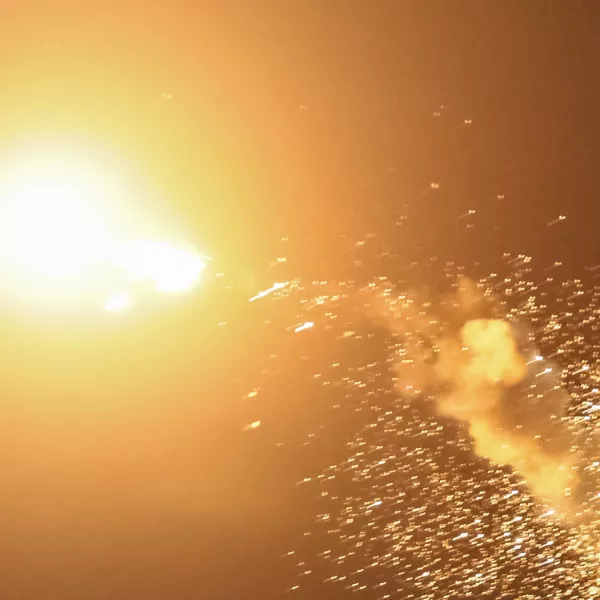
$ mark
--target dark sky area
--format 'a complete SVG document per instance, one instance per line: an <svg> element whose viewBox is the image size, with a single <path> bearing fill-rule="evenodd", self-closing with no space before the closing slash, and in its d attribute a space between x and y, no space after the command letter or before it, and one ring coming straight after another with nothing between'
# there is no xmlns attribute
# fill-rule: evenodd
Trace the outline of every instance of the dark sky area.
<svg viewBox="0 0 600 600"><path fill-rule="evenodd" d="M504 251L530 254L541 263L564 260L577 269L600 261L597 239L600 138L600 4L592 1L412 2L377 0L99 2L9 0L0 7L0 136L3 141L39 130L82 134L113 146L157 182L171 210L214 258L216 267L242 282L230 299L211 286L174 305L109 326L37 325L2 314L2 326L10 342L2 351L0 421L0 594L2 600L115 600L278 599L294 580L281 558L315 519L313 500L296 482L328 462L352 430L351 421L334 424L328 445L307 456L293 444L322 418L300 372L276 374L258 412L269 415L270 424L254 432L241 431L255 411L239 400L252 389L263 358L286 343L262 332L263 310L247 304L246 298L270 280L268 265L281 251L281 237L290 237L293 276L342 276L349 246L370 233L395 254L495 264ZM317 340L302 350L313 357L329 350ZM232 322L229 332L214 333L217 321ZM315 589L313 599L334 597ZM366 263L365 276L378 274ZM281 438L291 442L276 450ZM567 219L549 227L562 214Z"/></svg>

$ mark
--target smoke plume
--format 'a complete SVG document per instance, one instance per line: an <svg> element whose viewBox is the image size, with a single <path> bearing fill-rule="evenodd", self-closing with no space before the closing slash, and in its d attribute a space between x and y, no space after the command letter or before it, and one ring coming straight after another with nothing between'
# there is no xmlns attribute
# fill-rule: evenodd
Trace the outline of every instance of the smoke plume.
<svg viewBox="0 0 600 600"><path fill-rule="evenodd" d="M576 482L574 474L571 434L564 417L569 394L561 387L556 367L539 357L523 328L495 315L494 306L472 281L462 280L456 291L433 308L430 302L424 312L422 303L412 302L404 297L399 300L388 297L384 300L386 321L398 338L398 358L395 364L398 391L403 394L412 393L435 398L439 413L467 424L477 454L499 465L509 465L525 479L532 492L540 499L566 511Z"/></svg>

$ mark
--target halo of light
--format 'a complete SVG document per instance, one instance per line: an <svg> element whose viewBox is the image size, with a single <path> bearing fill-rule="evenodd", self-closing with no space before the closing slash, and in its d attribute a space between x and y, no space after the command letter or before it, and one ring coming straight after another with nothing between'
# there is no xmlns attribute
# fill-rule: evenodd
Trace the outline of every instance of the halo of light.
<svg viewBox="0 0 600 600"><path fill-rule="evenodd" d="M107 298L104 304L104 309L105 311L114 313L127 311L131 308L133 303L130 295L126 292L117 292Z"/></svg>
<svg viewBox="0 0 600 600"><path fill-rule="evenodd" d="M179 293L188 291L194 287L199 281L200 276L206 267L206 260L194 250L173 244L165 240L154 240L148 239L129 242L117 248L113 259L117 265L125 270L130 280L151 280L157 292L166 293Z"/></svg>
<svg viewBox="0 0 600 600"><path fill-rule="evenodd" d="M74 299L82 304L87 302L91 294L101 293L105 299L94 300L108 312L123 312L133 307L128 287L138 281L150 282L154 292L168 294L188 292L198 285L208 261L191 246L160 235L151 225L152 214L133 206L134 198L126 183L113 176L105 163L93 157L66 151L59 145L53 154L49 146L42 144L27 151L22 150L0 164L0 262L3 285L19 297L54 305L62 299ZM160 215L154 215L154 221L160 223Z"/></svg>

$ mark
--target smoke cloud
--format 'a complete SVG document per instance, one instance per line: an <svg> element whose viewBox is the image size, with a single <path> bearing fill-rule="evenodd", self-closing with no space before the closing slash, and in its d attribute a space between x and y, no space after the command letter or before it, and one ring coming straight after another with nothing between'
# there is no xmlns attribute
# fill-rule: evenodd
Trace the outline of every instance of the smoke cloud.
<svg viewBox="0 0 600 600"><path fill-rule="evenodd" d="M388 296L384 302L386 321L398 338L398 358L395 363L398 390L402 394L412 393L435 398L439 413L467 424L477 454L499 465L509 465L525 479L533 494L541 500L566 511L576 483L570 430L564 417L569 396L561 386L556 367L539 357L524 329L495 315L494 305L472 281L462 280L456 291L434 307L411 301L403 297L399 301Z"/></svg>

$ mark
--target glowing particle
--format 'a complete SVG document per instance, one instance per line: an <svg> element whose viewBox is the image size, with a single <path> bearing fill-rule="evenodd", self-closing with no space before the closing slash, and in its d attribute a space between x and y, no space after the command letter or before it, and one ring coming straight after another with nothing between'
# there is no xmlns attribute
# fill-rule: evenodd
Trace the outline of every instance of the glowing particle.
<svg viewBox="0 0 600 600"><path fill-rule="evenodd" d="M256 429L260 427L261 425L261 421L259 420L255 421L254 421L247 425L243 428L244 431L248 431Z"/></svg>
<svg viewBox="0 0 600 600"><path fill-rule="evenodd" d="M552 226L557 224L567 219L565 215L559 215L559 217L555 219L554 219L548 223L548 226Z"/></svg>
<svg viewBox="0 0 600 600"><path fill-rule="evenodd" d="M298 333L311 328L314 326L314 322L305 322L305 323L295 328L293 332Z"/></svg>
<svg viewBox="0 0 600 600"><path fill-rule="evenodd" d="M290 282L280 282L275 284L267 289L259 292L259 293L249 299L249 302L253 302L266 296L273 292L286 287Z"/></svg>

